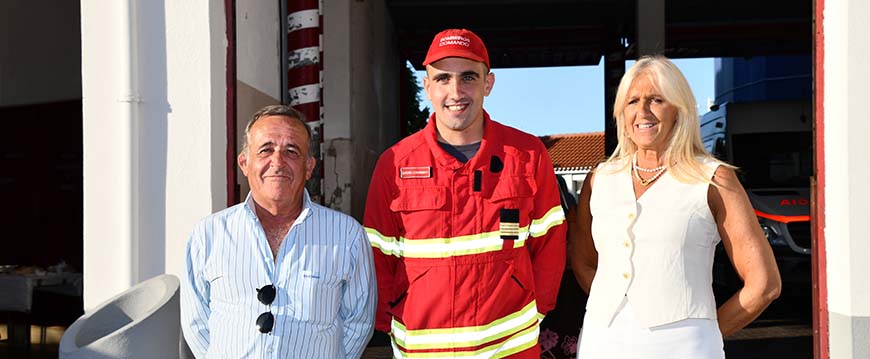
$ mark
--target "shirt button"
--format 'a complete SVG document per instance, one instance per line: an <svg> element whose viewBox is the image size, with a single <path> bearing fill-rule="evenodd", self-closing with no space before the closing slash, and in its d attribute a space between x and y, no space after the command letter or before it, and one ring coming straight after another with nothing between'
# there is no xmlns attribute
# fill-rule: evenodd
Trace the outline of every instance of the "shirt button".
<svg viewBox="0 0 870 359"><path fill-rule="evenodd" d="M635 214L633 213L629 213L627 217L629 218L627 219L633 219L635 218Z"/></svg>
<svg viewBox="0 0 870 359"><path fill-rule="evenodd" d="M270 347L269 346L266 350L267 353L272 353L272 348Z"/></svg>
<svg viewBox="0 0 870 359"><path fill-rule="evenodd" d="M629 279L630 275L628 272L624 272L623 275L623 276L625 279Z"/></svg>

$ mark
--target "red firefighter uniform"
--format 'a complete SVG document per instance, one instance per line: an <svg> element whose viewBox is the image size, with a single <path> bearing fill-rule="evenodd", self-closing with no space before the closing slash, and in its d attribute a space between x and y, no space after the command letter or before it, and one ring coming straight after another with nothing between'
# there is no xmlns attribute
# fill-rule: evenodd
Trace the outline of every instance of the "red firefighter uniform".
<svg viewBox="0 0 870 359"><path fill-rule="evenodd" d="M394 356L398 358L470 357L479 358L539 358L538 334L540 319L554 307L565 263L565 223L552 163L542 142L533 136L495 122L484 111L484 135L477 154L466 163L462 163L446 152L437 144L434 114L426 128L403 140L382 154L376 166L368 194L364 225L373 248L377 275L379 297L375 329L390 333Z"/></svg>

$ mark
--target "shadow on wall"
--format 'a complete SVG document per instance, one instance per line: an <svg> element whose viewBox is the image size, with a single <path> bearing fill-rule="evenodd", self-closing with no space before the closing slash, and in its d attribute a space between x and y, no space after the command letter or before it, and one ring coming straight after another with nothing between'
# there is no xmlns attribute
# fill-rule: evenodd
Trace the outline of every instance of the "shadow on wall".
<svg viewBox="0 0 870 359"><path fill-rule="evenodd" d="M137 48L138 68L147 76L139 76L139 89L142 100L139 108L138 119L140 154L139 167L136 171L140 181L139 198L141 205L139 252L141 258L148 258L147 263L143 262L140 271L139 278L148 278L164 273L166 268L166 189L168 153L168 114L172 111L168 99L168 79L166 37L166 17L164 0L136 2L138 17L151 20L146 22L138 22L139 40Z"/></svg>

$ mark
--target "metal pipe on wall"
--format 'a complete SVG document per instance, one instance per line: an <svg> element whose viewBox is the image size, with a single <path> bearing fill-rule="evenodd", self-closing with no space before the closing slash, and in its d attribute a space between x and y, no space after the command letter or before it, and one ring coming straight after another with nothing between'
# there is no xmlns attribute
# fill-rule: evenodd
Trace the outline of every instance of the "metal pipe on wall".
<svg viewBox="0 0 870 359"><path fill-rule="evenodd" d="M119 76L119 92L118 96L119 112L119 120L123 128L122 141L126 141L121 150L126 150L129 157L128 170L119 173L120 179L128 188L120 193L126 193L127 197L125 205L129 212L123 218L128 222L123 224L129 234L129 241L125 247L122 257L129 259L129 265L118 269L128 271L124 276L128 281L127 285L132 286L139 282L139 237L140 201L139 197L140 177L140 165L139 112L142 100L139 91L138 37L137 8L137 0L127 0L120 3L118 22L119 29L122 35L118 37L119 41L119 60L121 69L126 70L126 74Z"/></svg>

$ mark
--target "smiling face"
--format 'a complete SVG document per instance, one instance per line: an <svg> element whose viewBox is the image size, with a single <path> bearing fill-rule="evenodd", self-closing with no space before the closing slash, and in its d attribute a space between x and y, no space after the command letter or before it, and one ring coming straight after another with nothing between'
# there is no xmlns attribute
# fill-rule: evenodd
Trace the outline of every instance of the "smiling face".
<svg viewBox="0 0 870 359"><path fill-rule="evenodd" d="M483 63L463 58L453 57L448 57L427 65L427 76L423 82L426 93L434 108L436 124L439 134L450 144L463 144L450 142L451 138L470 134L476 138L478 132L482 137L483 129L483 98L489 95L494 83L494 75L489 72Z"/></svg>
<svg viewBox="0 0 870 359"><path fill-rule="evenodd" d="M676 122L678 111L677 107L667 101L654 84L649 75L640 73L632 82L628 90L623 113L626 133L632 142L641 150L652 150L663 153L667 148Z"/></svg>
<svg viewBox="0 0 870 359"><path fill-rule="evenodd" d="M247 150L238 155L238 163L243 173L247 177L254 200L262 206L269 207L290 205L301 208L302 193L306 182L312 175L315 161L308 153L309 138L303 124L286 116L275 115L261 117L250 127Z"/></svg>

